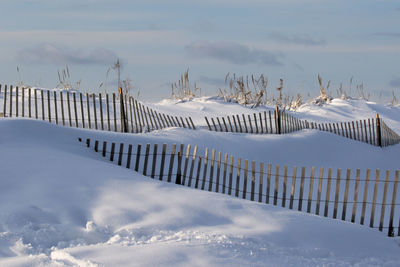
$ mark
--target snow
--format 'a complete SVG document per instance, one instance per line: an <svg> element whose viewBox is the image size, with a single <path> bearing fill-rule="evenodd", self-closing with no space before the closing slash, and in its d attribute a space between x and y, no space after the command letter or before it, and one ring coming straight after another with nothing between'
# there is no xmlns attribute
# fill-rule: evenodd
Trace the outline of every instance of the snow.
<svg viewBox="0 0 400 267"><path fill-rule="evenodd" d="M400 259L399 238L390 238L375 229L278 207L234 198L230 196L203 191L154 180L107 161L77 141L78 137L136 144L157 143L198 145L200 154L208 147L237 157L279 165L334 168L366 169L397 170L400 144L383 149L325 132L306 130L286 135L256 135L171 128L144 134L125 134L63 127L40 121L13 118L0 120L0 266L211 266L349 266L398 266ZM323 107L307 104L292 114L297 117L317 121L347 121L372 117L378 111L388 124L399 132L400 110L360 100L335 100ZM217 98L203 98L181 103L168 100L157 103L145 103L160 112L193 117L195 124L205 124L204 115L221 116L231 114L248 114L272 108L261 107L254 110L231 103L224 103Z"/></svg>

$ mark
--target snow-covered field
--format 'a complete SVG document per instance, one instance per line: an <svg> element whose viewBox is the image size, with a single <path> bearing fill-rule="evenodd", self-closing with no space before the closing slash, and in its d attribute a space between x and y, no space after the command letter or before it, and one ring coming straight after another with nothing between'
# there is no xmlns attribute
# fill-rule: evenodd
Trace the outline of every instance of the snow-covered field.
<svg viewBox="0 0 400 267"><path fill-rule="evenodd" d="M325 132L306 130L286 135L257 135L171 128L144 134L125 134L70 128L28 119L0 119L0 266L201 266L349 266L400 266L400 238L388 238L386 234L367 227L272 206L233 198L229 196L197 190L153 180L132 171L107 162L77 141L78 137L136 144L157 143L198 145L200 154L208 147L238 157L280 165L334 168L397 170L400 144L383 149ZM336 100L322 108L308 103L292 114L297 117L315 121L346 121L374 117L377 112L393 130L400 132L400 109L358 100ZM195 125L205 125L204 116L218 116L256 112L251 109L231 103L225 103L215 98L204 97L181 103L165 100L159 103L146 103L157 111L184 116L192 116ZM264 106L255 111L266 110Z"/></svg>

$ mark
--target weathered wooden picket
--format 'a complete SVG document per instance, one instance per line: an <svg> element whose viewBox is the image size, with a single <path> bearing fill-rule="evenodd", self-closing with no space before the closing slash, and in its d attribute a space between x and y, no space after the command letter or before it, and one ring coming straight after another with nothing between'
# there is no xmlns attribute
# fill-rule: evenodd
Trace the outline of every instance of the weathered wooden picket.
<svg viewBox="0 0 400 267"><path fill-rule="evenodd" d="M3 117L25 117L44 120L57 124L74 127L121 132L127 132L136 133L161 129L168 127L179 127L195 129L192 119L189 116L184 118L160 113L150 108L145 106L133 97L115 93L102 95L101 93L95 94L76 92L47 90L15 87L5 85L2 89L0 84L0 92L3 96Z"/></svg>
<svg viewBox="0 0 400 267"><path fill-rule="evenodd" d="M209 131L230 132L261 134L285 134L304 129L313 129L330 132L341 136L373 145L383 147L396 144L400 142L400 136L387 126L385 122L380 118L378 113L376 118L345 122L323 123L310 122L306 120L302 120L294 117L277 108L273 112L267 111L245 115L246 114L223 117L210 118L206 117L205 118Z"/></svg>
<svg viewBox="0 0 400 267"><path fill-rule="evenodd" d="M297 167L293 167L292 171L286 166L258 163L233 157L214 150L205 149L204 156L200 155L198 146L172 145L167 153L167 145L163 143L161 153L158 149L158 144L146 144L145 153L142 153L142 144L137 144L135 149L132 144L126 145L120 142L118 153L115 149L117 144L104 141L86 139L86 146L91 147L108 159L151 178L174 183L198 189L230 195L244 199L304 211L326 217L330 217L363 225L369 222L369 227L387 231L388 236L400 236L400 215L399 208L400 202L397 193L397 188L399 180L399 171L395 171L394 176L388 170L384 172L384 180L380 179L381 171L377 169L373 178L370 168L364 171L347 169L343 174L341 169L330 169L319 168L319 173L314 166L308 170L304 166L299 173Z"/></svg>

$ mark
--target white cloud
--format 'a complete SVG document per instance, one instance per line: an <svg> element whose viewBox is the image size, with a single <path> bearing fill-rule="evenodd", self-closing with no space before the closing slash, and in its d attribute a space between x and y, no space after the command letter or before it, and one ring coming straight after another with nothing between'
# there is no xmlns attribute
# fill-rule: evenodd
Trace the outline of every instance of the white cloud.
<svg viewBox="0 0 400 267"><path fill-rule="evenodd" d="M248 64L252 63L266 65L277 66L284 65L280 60L282 55L264 50L251 48L251 47L233 42L223 41L216 42L202 41L197 41L189 44L185 46L186 51L191 55L195 57L208 57L217 59L229 62L235 64Z"/></svg>
<svg viewBox="0 0 400 267"><path fill-rule="evenodd" d="M48 43L44 43L33 47L26 48L19 51L16 56L20 62L35 63L47 63L59 65L64 64L77 64L81 65L94 64L99 64L110 65L117 59L117 55L112 51L101 48L94 49L90 50L74 49L69 48L64 46L60 46Z"/></svg>
<svg viewBox="0 0 400 267"><path fill-rule="evenodd" d="M326 43L325 39L319 38L314 38L307 34L287 35L281 33L275 32L272 33L268 36L272 39L282 43L295 44L310 46L318 46L325 45Z"/></svg>

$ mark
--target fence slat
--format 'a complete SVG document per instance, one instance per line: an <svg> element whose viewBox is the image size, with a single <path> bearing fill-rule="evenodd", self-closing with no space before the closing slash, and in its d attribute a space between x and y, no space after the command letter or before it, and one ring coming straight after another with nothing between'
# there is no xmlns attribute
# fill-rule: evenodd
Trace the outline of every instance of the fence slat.
<svg viewBox="0 0 400 267"><path fill-rule="evenodd" d="M22 113L21 116L24 117L25 113L25 89L23 86L21 89L22 94L22 98L21 109L22 110L21 113ZM1 89L0 91L1 93ZM55 94L55 91L54 92Z"/></svg>
<svg viewBox="0 0 400 267"><path fill-rule="evenodd" d="M114 161L115 146L115 144L116 143L112 142L110 156L110 161Z"/></svg>
<svg viewBox="0 0 400 267"><path fill-rule="evenodd" d="M246 119L244 114L242 114L243 122L243 123L245 127L245 133L248 133L248 127L247 129Z"/></svg>
<svg viewBox="0 0 400 267"><path fill-rule="evenodd" d="M332 174L332 170L330 167L328 170L328 177L326 190L325 201L324 217L327 217L328 215L329 207L330 195L330 191Z"/></svg>
<svg viewBox="0 0 400 267"><path fill-rule="evenodd" d="M303 194L304 190L305 176L305 167L302 167L301 174L301 179L300 190L298 206L298 210L301 211L302 209Z"/></svg>
<svg viewBox="0 0 400 267"><path fill-rule="evenodd" d="M371 210L370 223L370 227L372 228L374 226L374 222L375 212L377 196L378 186L380 171L381 170L377 169L376 172L375 182L373 196L373 201Z"/></svg>
<svg viewBox="0 0 400 267"><path fill-rule="evenodd" d="M3 116L6 117L6 112L7 96L7 85L5 85L4 90L3 101L4 99L3 106Z"/></svg>
<svg viewBox="0 0 400 267"><path fill-rule="evenodd" d="M48 117L50 124L51 122L51 114L50 99L50 90L47 90L47 111L49 118ZM18 87L16 88L17 90L17 95L18 93ZM18 102L18 98L16 98L17 104ZM18 105L16 105L17 110L18 109ZM18 112L18 110L16 111ZM18 113L16 114L18 115Z"/></svg>
<svg viewBox="0 0 400 267"><path fill-rule="evenodd" d="M251 121L251 117L252 116L248 115L248 119L249 123L250 133L254 133L253 128Z"/></svg>
<svg viewBox="0 0 400 267"><path fill-rule="evenodd" d="M231 132L234 132L232 124L229 116L227 116L227 117L229 124Z"/></svg>
<svg viewBox="0 0 400 267"><path fill-rule="evenodd" d="M141 155L141 144L138 144L137 147L136 158L135 167L135 171L138 172L139 172L140 157Z"/></svg>
<svg viewBox="0 0 400 267"><path fill-rule="evenodd" d="M97 118L96 103L96 95L94 94L92 94L93 107L94 119L94 124L96 131L98 128Z"/></svg>
<svg viewBox="0 0 400 267"><path fill-rule="evenodd" d="M295 192L295 184L297 171L297 167L296 166L294 167L293 168L292 182L291 187L291 193L289 207L291 209L293 209L294 196Z"/></svg>
<svg viewBox="0 0 400 267"><path fill-rule="evenodd" d="M266 203L269 204L270 193L271 177L271 164L268 164L267 167L267 177L266 194Z"/></svg>
<svg viewBox="0 0 400 267"><path fill-rule="evenodd" d="M363 225L364 223L365 215L367 200L368 191L369 181L370 173L370 169L367 169L366 173L366 177L364 185L364 191L363 196L362 209L360 221L360 224Z"/></svg>
<svg viewBox="0 0 400 267"><path fill-rule="evenodd" d="M182 185L185 185L187 175L187 171L189 162L189 158L190 154L191 146L189 143L186 148L186 152L185 159L183 175L182 180Z"/></svg>
<svg viewBox="0 0 400 267"><path fill-rule="evenodd" d="M103 102L101 93L100 92L98 96L99 100L99 106L100 118L101 130L104 130L104 126L103 113Z"/></svg>
<svg viewBox="0 0 400 267"><path fill-rule="evenodd" d="M31 114L32 116L31 111L31 88L28 88L28 117L30 118L32 117ZM61 95L61 99L62 115L63 113L63 103L62 94ZM64 123L64 119L63 121L63 125L65 125ZM59 92L61 93L63 92Z"/></svg>
<svg viewBox="0 0 400 267"><path fill-rule="evenodd" d="M255 163L256 162L252 161L251 168L251 175L252 173L251 180L251 195L250 200L253 201L254 201L255 191Z"/></svg>
<svg viewBox="0 0 400 267"><path fill-rule="evenodd" d="M334 206L333 217L335 219L337 218L338 202L339 200L340 184L341 169L337 169L336 185L335 198Z"/></svg>
<svg viewBox="0 0 400 267"><path fill-rule="evenodd" d="M44 91L42 90L40 90L41 94L41 105L42 119L44 122L45 118L45 109L44 104L45 106L44 101ZM12 107L12 102L10 102L10 118L11 116L12 112L11 105ZM10 97L10 101L12 98L12 94ZM12 90L9 92L12 93ZM9 88L12 89L12 87Z"/></svg>
<svg viewBox="0 0 400 267"><path fill-rule="evenodd" d="M157 152L158 146L159 145L155 144L153 146L153 157L152 161L151 178L153 178L154 180L156 168L157 154L158 156ZM188 147L190 148L190 144Z"/></svg>
<svg viewBox="0 0 400 267"><path fill-rule="evenodd" d="M172 173L173 169L173 165L175 157L176 149L176 144L173 144L170 157L170 161L168 173L168 177L167 181L170 182L171 182Z"/></svg>
<svg viewBox="0 0 400 267"><path fill-rule="evenodd" d="M218 132L216 131L218 131L214 118L211 118L214 128L214 131Z"/></svg>
<svg viewBox="0 0 400 267"><path fill-rule="evenodd" d="M197 146L194 147L194 148L191 164L189 175L189 177L188 186L191 187L192 178L193 176L193 172L195 164L196 157L197 151Z"/></svg>
<svg viewBox="0 0 400 267"><path fill-rule="evenodd" d="M132 150L132 144L129 144L128 149L127 159L126 168L130 169L131 162Z"/></svg>
<svg viewBox="0 0 400 267"><path fill-rule="evenodd" d="M320 209L320 204L322 188L322 181L324 170L323 168L320 168L319 177L318 186L317 201L316 206L316 210L315 214L318 215L319 215Z"/></svg>
<svg viewBox="0 0 400 267"><path fill-rule="evenodd" d="M310 213L311 211L312 198L313 188L314 177L315 167L311 167L311 170L309 184L309 191L308 198L307 209L307 213Z"/></svg>
<svg viewBox="0 0 400 267"><path fill-rule="evenodd" d="M279 178L279 165L276 165L275 174L274 192L274 200L273 205L277 205L278 195Z"/></svg>
<svg viewBox="0 0 400 267"><path fill-rule="evenodd" d="M114 92L112 95L113 107L114 127L114 131L117 132L118 132L117 123L117 118L116 113L117 115L116 102L116 95Z"/></svg>
<svg viewBox="0 0 400 267"><path fill-rule="evenodd" d="M225 194L226 190L226 181L227 169L228 159L228 155L229 154L225 153L224 158L224 163L223 176L222 193Z"/></svg>
<svg viewBox="0 0 400 267"><path fill-rule="evenodd" d="M202 157L199 157L197 171L196 175L195 188L198 188L199 184L200 175L201 169Z"/></svg>
<svg viewBox="0 0 400 267"><path fill-rule="evenodd" d="M90 107L90 101L89 94L87 93L85 94L86 102L87 110L88 124L88 128L91 129L91 122Z"/></svg>
<svg viewBox="0 0 400 267"><path fill-rule="evenodd" d="M222 117L222 120L225 128L225 132L228 132L228 128L224 117Z"/></svg>
<svg viewBox="0 0 400 267"><path fill-rule="evenodd" d="M207 173L208 167L208 148L206 148L205 151L204 163L203 178L201 188L201 190L204 190L205 189L205 185Z"/></svg>
<svg viewBox="0 0 400 267"><path fill-rule="evenodd" d="M75 125L78 129L78 118L77 109L76 98L76 94L74 91L73 95L74 105L75 121Z"/></svg>
<svg viewBox="0 0 400 267"><path fill-rule="evenodd" d="M357 169L356 172L356 181L354 191L353 206L352 211L352 215L351 222L354 223L355 221L356 212L357 206L358 195L359 189L360 173L360 169Z"/></svg>
<svg viewBox="0 0 400 267"><path fill-rule="evenodd" d="M18 115L18 107L19 101L18 97L19 98L18 94L19 88L17 87L19 86L15 87L15 117L18 117L19 113Z"/></svg>
<svg viewBox="0 0 400 267"><path fill-rule="evenodd" d="M109 95L110 94L106 93L106 107L107 123L107 130L110 131L111 131L110 115L109 100Z"/></svg>
<svg viewBox="0 0 400 267"><path fill-rule="evenodd" d="M284 169L284 173L283 186L282 203L282 207L285 207L286 206L286 202L287 186L287 180L288 168L285 164Z"/></svg>
<svg viewBox="0 0 400 267"><path fill-rule="evenodd" d="M260 168L259 175L260 173L259 180L259 197L258 202L262 203L263 191L263 175L264 163L262 162L260 162Z"/></svg>
<svg viewBox="0 0 400 267"><path fill-rule="evenodd" d="M239 191L240 181L241 165L241 158L238 158L237 169L236 185L235 190L235 196L238 197L239 197Z"/></svg>
<svg viewBox="0 0 400 267"><path fill-rule="evenodd" d="M261 112L257 113L259 114L260 128L260 132L261 134L264 133L264 129L262 119L262 113Z"/></svg>
<svg viewBox="0 0 400 267"><path fill-rule="evenodd" d="M223 129L221 123L219 119L219 117L217 117L217 121L220 128L220 131L223 132Z"/></svg>
<svg viewBox="0 0 400 267"><path fill-rule="evenodd" d="M166 153L167 145L165 144L163 144L162 149L162 154L160 167L160 171L159 180L162 181L164 173L164 169Z"/></svg>
<svg viewBox="0 0 400 267"><path fill-rule="evenodd" d="M218 158L217 167L216 182L216 187L215 192L219 192L220 175L221 163L221 152L218 152Z"/></svg>
<svg viewBox="0 0 400 267"><path fill-rule="evenodd" d="M240 130L241 134L243 132L242 129L242 127L240 121L239 115L236 115L236 117Z"/></svg>
<svg viewBox="0 0 400 267"><path fill-rule="evenodd" d="M390 211L390 215L388 231L388 236L393 237L394 235L394 230L393 223L395 208L396 201L397 187L399 179L399 171L397 170L395 174L395 179L393 187L391 207Z"/></svg>
<svg viewBox="0 0 400 267"><path fill-rule="evenodd" d="M343 202L342 215L342 219L344 222L346 218L347 204L348 200L349 184L351 174L351 170L349 169L347 169L346 177L345 190Z"/></svg>
<svg viewBox="0 0 400 267"><path fill-rule="evenodd" d="M118 161L118 165L121 166L122 164L122 159L123 155L124 145L123 143L120 143L119 154Z"/></svg>
<svg viewBox="0 0 400 267"><path fill-rule="evenodd" d="M212 149L211 156L211 164L210 171L209 182L208 191L212 192L213 180L214 172L215 156L215 151L216 150Z"/></svg>
<svg viewBox="0 0 400 267"><path fill-rule="evenodd" d="M54 108L55 110L55 121L57 125L58 123L58 116L57 101L57 96L56 91L53 91ZM24 109L22 109L22 116L24 116ZM22 106L24 107L24 102ZM24 88L23 91L24 93ZM24 100L24 95L23 98Z"/></svg>
<svg viewBox="0 0 400 267"><path fill-rule="evenodd" d="M79 93L80 101L81 112L82 128L85 128L85 122L84 113L83 100L82 93Z"/></svg>
<svg viewBox="0 0 400 267"><path fill-rule="evenodd" d="M247 188L247 184L248 168L248 161L247 159L245 160L244 175L243 187L242 198L245 199L246 199Z"/></svg>
<svg viewBox="0 0 400 267"><path fill-rule="evenodd" d="M386 199L388 187L388 183L390 174L389 170L386 171L386 176L385 180L383 196L382 200L381 209L380 222L379 227L379 231L383 231L383 225L385 212L386 204Z"/></svg>

